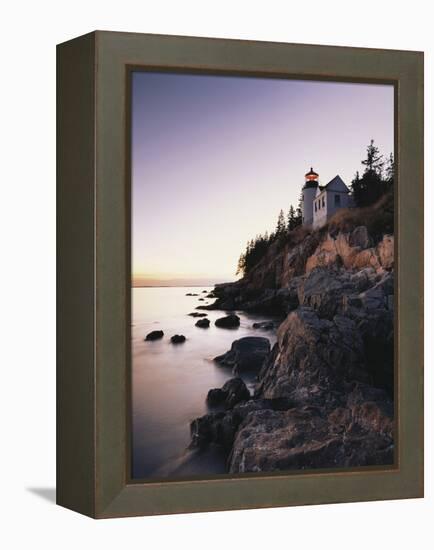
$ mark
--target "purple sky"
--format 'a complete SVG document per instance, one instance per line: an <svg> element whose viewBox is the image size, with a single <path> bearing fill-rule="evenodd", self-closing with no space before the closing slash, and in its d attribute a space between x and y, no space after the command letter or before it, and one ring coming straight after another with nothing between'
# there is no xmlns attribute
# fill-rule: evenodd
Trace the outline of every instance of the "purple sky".
<svg viewBox="0 0 434 550"><path fill-rule="evenodd" d="M234 279L237 260L247 241L258 233L273 230L280 209L287 211L291 203L297 205L305 174L312 165L324 185L338 173L348 185L357 170L363 170L360 162L371 138L386 156L393 151L393 87L384 85L337 83L221 76L186 75L138 72L133 72L132 99L132 219L133 274L136 283L163 284L169 281L185 284L202 284Z"/></svg>

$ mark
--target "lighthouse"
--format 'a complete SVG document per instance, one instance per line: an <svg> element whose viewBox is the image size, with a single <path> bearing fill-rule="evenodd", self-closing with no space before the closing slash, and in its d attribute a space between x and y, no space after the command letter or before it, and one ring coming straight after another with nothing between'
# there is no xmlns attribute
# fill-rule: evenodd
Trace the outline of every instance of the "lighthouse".
<svg viewBox="0 0 434 550"><path fill-rule="evenodd" d="M318 179L319 175L311 167L309 172L305 174L305 183L302 189L302 221L303 225L311 226L313 223L313 207L319 184L318 183Z"/></svg>

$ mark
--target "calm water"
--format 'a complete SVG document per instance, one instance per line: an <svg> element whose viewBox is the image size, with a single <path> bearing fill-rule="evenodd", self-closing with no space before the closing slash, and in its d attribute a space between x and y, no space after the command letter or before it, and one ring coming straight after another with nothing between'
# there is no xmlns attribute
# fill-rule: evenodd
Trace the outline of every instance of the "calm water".
<svg viewBox="0 0 434 550"><path fill-rule="evenodd" d="M194 288L178 287L174 288L133 288L132 344L133 348L133 454L132 474L134 478L205 475L225 472L225 459L215 449L205 453L186 451L190 441L189 423L195 418L208 412L205 401L208 389L220 387L232 376L230 370L220 367L212 361L213 357L227 351L234 340L246 336L263 336L268 337L272 346L275 341L274 332L252 329L253 322L268 318L237 313L241 319L241 326L236 329L222 329L214 326L214 320L224 315L222 311L206 311L211 322L210 329L201 329L195 326L197 319L187 315L199 305L209 304L212 300L198 301L207 295L201 292L213 290L206 287ZM152 330L164 330L164 339L155 342L144 341L144 337ZM170 343L170 335L183 334L188 339L184 344L174 345ZM197 297L186 296L187 292L199 293ZM254 380L246 380L247 384L252 388Z"/></svg>

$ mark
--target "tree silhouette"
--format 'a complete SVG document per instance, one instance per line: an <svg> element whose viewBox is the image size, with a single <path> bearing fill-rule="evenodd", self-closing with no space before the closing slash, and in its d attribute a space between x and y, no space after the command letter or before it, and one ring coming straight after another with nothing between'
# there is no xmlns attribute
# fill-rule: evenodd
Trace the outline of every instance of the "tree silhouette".
<svg viewBox="0 0 434 550"><path fill-rule="evenodd" d="M383 195L388 191L393 183L393 174L394 168L393 155L390 155L386 168L386 173L384 178L383 175L385 162L379 150L375 145L372 139L367 148L366 158L360 162L366 167L362 176L357 171L351 184L351 188L354 200L357 206L362 207L368 206L374 203Z"/></svg>

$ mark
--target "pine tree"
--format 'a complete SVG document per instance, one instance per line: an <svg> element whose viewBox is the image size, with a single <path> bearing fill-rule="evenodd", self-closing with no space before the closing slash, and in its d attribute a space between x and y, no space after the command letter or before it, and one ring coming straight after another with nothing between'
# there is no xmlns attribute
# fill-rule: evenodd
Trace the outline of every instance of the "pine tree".
<svg viewBox="0 0 434 550"><path fill-rule="evenodd" d="M390 187L387 174L388 166L386 172L386 178L383 177L383 170L385 163L379 150L374 144L374 140L371 141L367 148L366 158L360 162L366 167L362 176L357 172L351 184L351 188L354 200L357 206L362 207L368 206L376 202L383 194L387 192ZM389 169L393 170L393 163ZM389 160L389 164L394 162Z"/></svg>
<svg viewBox="0 0 434 550"><path fill-rule="evenodd" d="M279 237L285 233L286 226L285 222L285 218L283 210L280 210L278 217L276 228L276 236Z"/></svg>
<svg viewBox="0 0 434 550"><path fill-rule="evenodd" d="M373 138L367 148L367 158L364 160L362 160L362 164L366 166L365 173L370 172L375 172L378 176L382 177L382 172L384 165L383 155L380 155L379 149L374 145L374 141Z"/></svg>
<svg viewBox="0 0 434 550"><path fill-rule="evenodd" d="M389 185L393 185L394 181L395 163L393 153L390 153L389 157L387 161L385 172L385 176L386 180Z"/></svg>
<svg viewBox="0 0 434 550"><path fill-rule="evenodd" d="M295 210L292 204L291 205L288 212L287 221L287 229L288 231L292 231L296 226L296 215Z"/></svg>

